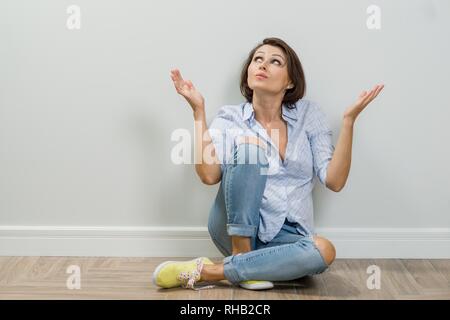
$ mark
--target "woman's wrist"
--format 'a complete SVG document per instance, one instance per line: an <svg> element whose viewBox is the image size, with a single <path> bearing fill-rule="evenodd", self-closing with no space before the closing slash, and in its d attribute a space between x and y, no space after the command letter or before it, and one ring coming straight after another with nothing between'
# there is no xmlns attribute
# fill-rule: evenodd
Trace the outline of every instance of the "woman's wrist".
<svg viewBox="0 0 450 320"><path fill-rule="evenodd" d="M356 120L356 118L348 116L344 116L343 119L343 123L344 125L353 126Z"/></svg>
<svg viewBox="0 0 450 320"><path fill-rule="evenodd" d="M200 120L204 118L205 116L205 112L204 107L200 107L196 108L193 112L193 115L195 120Z"/></svg>

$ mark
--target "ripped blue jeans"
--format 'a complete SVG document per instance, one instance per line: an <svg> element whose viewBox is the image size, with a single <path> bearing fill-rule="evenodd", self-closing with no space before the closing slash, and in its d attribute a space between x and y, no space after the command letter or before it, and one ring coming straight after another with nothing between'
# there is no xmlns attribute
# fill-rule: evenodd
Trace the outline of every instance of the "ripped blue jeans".
<svg viewBox="0 0 450 320"><path fill-rule="evenodd" d="M313 236L306 231L301 233L296 229L306 230L296 223L291 223L286 220L278 234L268 243L261 242L257 236L260 219L259 210L267 178L267 174L261 174L268 164L263 148L256 144L243 143L234 148L232 163L225 164L219 189L213 205L209 213L208 226L209 233L214 244L225 257L223 261L225 278L233 284L237 284L242 281L251 280L286 281L324 272L328 267L313 240ZM232 256L231 236L239 236L250 237L252 251ZM254 159L258 159L255 164Z"/></svg>

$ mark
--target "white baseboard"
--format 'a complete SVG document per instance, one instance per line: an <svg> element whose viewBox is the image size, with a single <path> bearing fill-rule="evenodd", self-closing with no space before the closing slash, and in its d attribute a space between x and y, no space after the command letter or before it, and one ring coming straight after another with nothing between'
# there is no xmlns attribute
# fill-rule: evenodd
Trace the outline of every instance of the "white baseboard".
<svg viewBox="0 0 450 320"><path fill-rule="evenodd" d="M222 257L221 253L217 250L211 240L206 227L112 227L36 226L0 226L0 256L109 256L148 257L190 257L199 256ZM337 258L361 258L446 259L450 259L450 228L317 228L317 233L327 238L333 242L337 250Z"/></svg>

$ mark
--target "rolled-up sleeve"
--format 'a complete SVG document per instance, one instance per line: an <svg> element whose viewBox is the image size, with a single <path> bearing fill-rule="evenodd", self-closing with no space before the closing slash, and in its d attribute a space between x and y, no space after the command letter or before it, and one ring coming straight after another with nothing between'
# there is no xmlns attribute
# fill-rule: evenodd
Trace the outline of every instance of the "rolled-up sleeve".
<svg viewBox="0 0 450 320"><path fill-rule="evenodd" d="M308 115L306 121L306 131L310 142L313 158L314 173L322 184L326 186L327 169L333 155L335 148L332 141L332 133L325 114L317 104L311 103L309 107Z"/></svg>
<svg viewBox="0 0 450 320"><path fill-rule="evenodd" d="M211 139L214 146L216 155L221 165L222 173L226 163L230 158L233 149L234 139L232 135L232 125L233 123L232 118L226 106L222 106L219 110L217 114L213 119L210 124L208 128Z"/></svg>

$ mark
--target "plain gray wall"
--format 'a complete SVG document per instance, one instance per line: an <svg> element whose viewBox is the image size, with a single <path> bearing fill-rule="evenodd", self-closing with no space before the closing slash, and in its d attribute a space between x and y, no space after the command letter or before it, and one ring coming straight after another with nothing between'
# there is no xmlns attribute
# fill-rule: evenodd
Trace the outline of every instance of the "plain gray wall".
<svg viewBox="0 0 450 320"><path fill-rule="evenodd" d="M186 79L191 79L206 99L208 124L222 105L244 102L239 90L240 68L249 51L265 37L274 36L282 38L296 50L303 64L307 79L307 98L317 102L326 113L337 143L343 113L361 91L381 82L385 84L384 92L359 116L355 126L351 173L346 186L339 194L326 189L317 180L314 192L316 227L450 227L449 111L448 90L450 75L450 4L447 0L349 1L265 1L209 1L205 0L175 1L80 1L32 1L2 0L0 8L0 225L153 226L206 226L208 214L219 185L211 186L202 185L192 165L174 165L169 155L176 142L171 141L171 133L177 128L187 128L193 133L192 111L184 99L175 92L169 73L172 68L179 68ZM366 27L367 7L372 3L381 7L381 30L370 30ZM72 3L81 7L81 30L66 29L67 7Z"/></svg>

